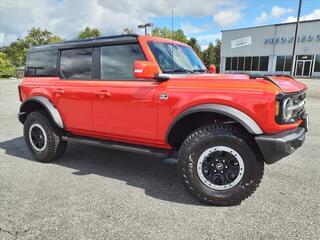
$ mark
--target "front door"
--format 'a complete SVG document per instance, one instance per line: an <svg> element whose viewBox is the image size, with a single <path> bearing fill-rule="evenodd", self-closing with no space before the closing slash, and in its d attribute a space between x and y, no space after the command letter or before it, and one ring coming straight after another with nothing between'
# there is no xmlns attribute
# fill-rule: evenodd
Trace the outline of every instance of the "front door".
<svg viewBox="0 0 320 240"><path fill-rule="evenodd" d="M124 45L102 46L100 49L100 76L101 80L92 82L94 90L96 95L93 101L93 127L97 135L109 138L124 140L133 140L147 142L153 142L156 138L156 117L158 98L158 82L151 80L138 80L133 78L133 63L137 60L146 60L138 44L126 44Z"/></svg>

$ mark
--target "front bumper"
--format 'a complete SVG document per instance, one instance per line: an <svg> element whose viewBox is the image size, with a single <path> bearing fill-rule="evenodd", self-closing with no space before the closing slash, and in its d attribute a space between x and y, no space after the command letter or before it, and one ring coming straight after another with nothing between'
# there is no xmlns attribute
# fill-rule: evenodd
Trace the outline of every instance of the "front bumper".
<svg viewBox="0 0 320 240"><path fill-rule="evenodd" d="M307 129L304 125L303 127L299 127L293 130L284 132L274 135L262 135L255 137L257 144L260 149L266 163L270 164L274 163L287 156L291 154L304 143L305 138L305 134Z"/></svg>

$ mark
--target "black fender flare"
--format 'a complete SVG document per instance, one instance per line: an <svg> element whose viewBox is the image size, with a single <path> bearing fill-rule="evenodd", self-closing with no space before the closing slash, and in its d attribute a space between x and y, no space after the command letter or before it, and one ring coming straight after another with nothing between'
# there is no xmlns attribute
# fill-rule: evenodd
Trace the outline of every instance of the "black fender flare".
<svg viewBox="0 0 320 240"><path fill-rule="evenodd" d="M170 134L172 130L179 121L180 120L186 116L194 113L201 112L209 112L221 114L226 116L234 120L240 124L250 133L254 135L258 135L263 134L263 132L256 122L249 116L245 113L235 108L229 106L218 104L201 104L203 105L198 105L190 108L178 115L172 123L167 131L166 138L166 143L168 143Z"/></svg>
<svg viewBox="0 0 320 240"><path fill-rule="evenodd" d="M56 107L50 102L48 98L41 96L36 96L28 99L21 104L20 109L18 115L19 121L22 123L24 123L25 118L28 113L26 110L27 106L33 102L35 102L43 106L46 110L55 124L60 128L64 129L64 124L63 122L60 114Z"/></svg>

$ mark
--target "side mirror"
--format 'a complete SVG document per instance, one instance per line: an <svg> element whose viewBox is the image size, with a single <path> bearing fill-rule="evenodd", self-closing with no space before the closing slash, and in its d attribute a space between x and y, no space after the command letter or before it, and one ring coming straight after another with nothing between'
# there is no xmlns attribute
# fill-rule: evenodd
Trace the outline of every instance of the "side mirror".
<svg viewBox="0 0 320 240"><path fill-rule="evenodd" d="M134 77L138 79L152 79L156 78L159 74L159 69L157 65L155 63L147 61L136 61L135 60L133 69L134 75Z"/></svg>
<svg viewBox="0 0 320 240"><path fill-rule="evenodd" d="M209 66L209 72L212 73L216 73L216 66L212 64Z"/></svg>

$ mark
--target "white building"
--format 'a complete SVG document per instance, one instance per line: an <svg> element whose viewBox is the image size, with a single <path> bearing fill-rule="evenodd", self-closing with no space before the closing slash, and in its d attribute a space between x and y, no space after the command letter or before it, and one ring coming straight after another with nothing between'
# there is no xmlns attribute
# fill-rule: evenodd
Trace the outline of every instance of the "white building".
<svg viewBox="0 0 320 240"><path fill-rule="evenodd" d="M296 23L283 23L278 24L255 27L222 31L221 62L221 72L236 73L267 74L290 74L292 62L293 42ZM308 21L300 22L299 26L296 49L296 59L294 71L294 76L313 77L320 76L320 19Z"/></svg>

